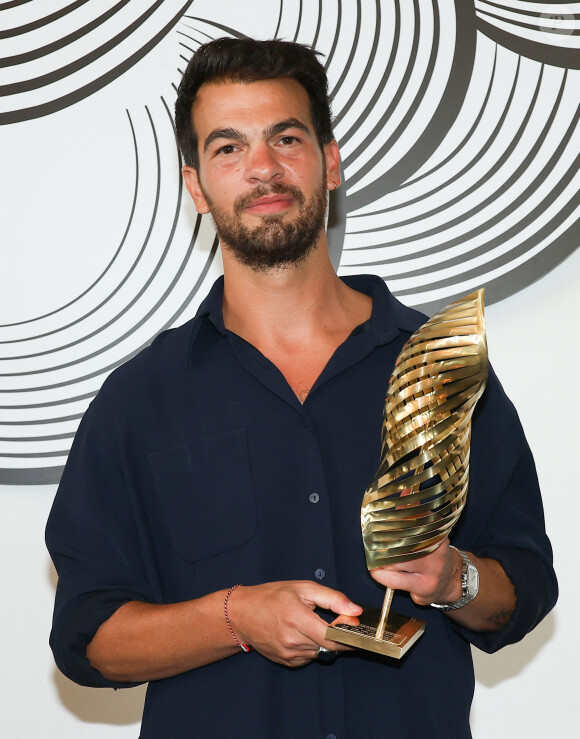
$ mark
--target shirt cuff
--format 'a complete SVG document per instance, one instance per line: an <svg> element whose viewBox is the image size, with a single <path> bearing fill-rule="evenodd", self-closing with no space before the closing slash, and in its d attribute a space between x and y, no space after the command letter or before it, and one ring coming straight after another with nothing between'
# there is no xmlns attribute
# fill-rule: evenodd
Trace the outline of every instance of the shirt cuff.
<svg viewBox="0 0 580 739"><path fill-rule="evenodd" d="M518 642L542 620L555 604L557 596L557 583L551 577L539 556L532 551L520 548L503 546L485 546L473 552L478 556L493 559L499 562L514 586L517 599L516 607L510 619L500 632L476 632L453 623L454 630L475 646L487 653L492 653L507 645Z"/></svg>
<svg viewBox="0 0 580 739"><path fill-rule="evenodd" d="M62 633L60 647L61 663L59 667L64 674L77 683L89 687L110 687L114 688L131 687L142 684L138 682L118 682L109 680L103 677L99 671L92 667L86 655L87 647L100 626L122 605L131 601L146 601L141 594L128 590L115 590L111 591L101 591L92 593L79 604L70 617Z"/></svg>

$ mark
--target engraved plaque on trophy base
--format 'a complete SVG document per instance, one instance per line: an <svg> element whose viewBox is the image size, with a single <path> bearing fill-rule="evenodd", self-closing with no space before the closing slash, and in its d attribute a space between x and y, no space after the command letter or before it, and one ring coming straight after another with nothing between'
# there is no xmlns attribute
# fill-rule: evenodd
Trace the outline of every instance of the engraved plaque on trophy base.
<svg viewBox="0 0 580 739"><path fill-rule="evenodd" d="M394 613L389 613L382 638L377 638L377 631L381 617L381 609L364 605L362 614L358 617L360 624L356 626L348 623L340 623L340 617L327 628L325 635L327 639L369 651L375 652L398 659L402 657L414 643L418 640L425 630L425 622L414 618Z"/></svg>

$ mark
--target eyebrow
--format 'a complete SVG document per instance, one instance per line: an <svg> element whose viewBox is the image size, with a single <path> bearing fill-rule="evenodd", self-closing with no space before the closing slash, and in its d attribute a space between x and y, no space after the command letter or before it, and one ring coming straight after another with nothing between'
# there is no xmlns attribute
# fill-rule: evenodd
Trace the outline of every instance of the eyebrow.
<svg viewBox="0 0 580 739"><path fill-rule="evenodd" d="M206 152L212 142L218 139L232 139L237 141L246 142L247 140L245 136L239 131L231 127L213 130L206 138L204 142L204 152Z"/></svg>
<svg viewBox="0 0 580 739"><path fill-rule="evenodd" d="M291 128L296 128L310 136L311 133L307 126L297 119L290 118L283 121L268 126L263 132L264 137L268 139L281 133ZM247 138L243 133L232 127L228 127L220 129L215 129L207 136L204 142L204 152L206 152L210 145L217 139L228 139L243 142L247 142Z"/></svg>
<svg viewBox="0 0 580 739"><path fill-rule="evenodd" d="M283 132L290 128L297 128L308 135L312 135L307 126L297 119L293 118L290 118L278 123L273 124L264 130L264 134L267 139Z"/></svg>

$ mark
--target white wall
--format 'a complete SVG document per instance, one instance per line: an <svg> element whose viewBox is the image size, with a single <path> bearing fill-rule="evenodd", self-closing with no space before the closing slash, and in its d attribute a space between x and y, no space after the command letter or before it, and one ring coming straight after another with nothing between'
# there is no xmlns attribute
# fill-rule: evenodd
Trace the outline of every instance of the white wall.
<svg viewBox="0 0 580 739"><path fill-rule="evenodd" d="M475 653L477 684L472 723L475 739L522 737L540 739L550 736L566 739L577 736L577 663L580 652L580 634L575 622L580 607L575 553L580 506L574 477L578 452L580 403L574 372L580 360L578 345L578 314L580 310L580 250L576 252L559 267L525 291L486 309L490 357L519 411L533 449L543 487L547 525L553 544L562 593L556 609L525 641L492 656ZM54 486L0 487L0 560L3 564L4 592L0 636L0 694L2 698L0 734L11 739L54 739L127 738L137 736L144 692L142 688L127 691L95 690L78 687L57 673L47 644L56 576L44 547L43 529L55 490Z"/></svg>
<svg viewBox="0 0 580 739"><path fill-rule="evenodd" d="M577 709L578 661L580 654L580 634L576 622L580 602L577 568L577 524L580 514L576 466L580 452L580 399L576 371L580 358L578 317L580 313L580 254L578 250L559 267L527 289L489 308L486 313L490 356L506 390L516 404L534 454L543 492L547 529L553 544L555 563L560 585L560 598L554 611L522 643L506 648L496 655L474 654L478 685L472 723L475 737L525 737L529 739L578 737L580 728Z"/></svg>
<svg viewBox="0 0 580 739"><path fill-rule="evenodd" d="M144 691L95 691L75 685L56 670L47 641L52 617L51 613L56 581L56 574L44 546L44 528L55 490L55 486L32 486L20 487L0 486L0 560L3 564L3 590L0 638L0 692L3 701L0 713L0 735L8 739L82 739L92 737L137 737Z"/></svg>
<svg viewBox="0 0 580 739"><path fill-rule="evenodd" d="M222 31L208 22L227 24L245 33L272 37L282 8L280 36L311 42L316 32L316 17L302 12L299 0L251 0L253 16L239 0L196 0L190 11L203 20L184 19L134 67L70 107L0 128L2 229L0 281L0 324L22 321L57 310L91 284L121 241L133 199L135 168L130 118L139 155L139 190L134 223L109 279L125 277L142 243L154 205L157 171L153 132L160 147L160 203L155 230L145 257L104 319L95 308L102 296L90 294L49 321L50 342L18 344L36 324L5 334L2 403L13 404L20 377L5 379L15 367L6 351L27 355L15 369L58 388L48 396L23 393L25 404L68 397L57 385L70 383L76 395L76 377L119 358L86 360L96 349L91 343L83 355L83 338L118 312L108 338L122 357L143 343L139 333L116 345L129 320L134 326L157 301L183 262L188 265L146 328L150 337L183 308L180 321L190 316L201 293L187 304L188 293L208 259L211 229L205 225L190 259L185 259L194 221L193 208L184 203L165 268L159 269L137 318L122 310L145 281L170 232L177 195L177 160L169 118L161 97L171 106L186 48ZM573 695L580 638L573 622L579 607L574 553L579 506L574 481L580 407L574 372L579 363L577 313L580 308L580 251L530 287L487 309L489 356L520 413L538 464L562 594L556 610L522 643L493 656L475 654L478 683L472 721L475 739L574 737L579 734ZM497 48L480 33L472 86L453 130L425 166L434 172L400 194L395 186L382 200L382 169L402 175L401 161L434 113L445 87L455 41L454 9L471 7L469 0L428 0L415 4L382 0L381 41L355 105L348 107L371 48L370 40L378 23L375 3L365 1L359 30L356 0L341 0L342 23L336 36L338 0L324 0L318 47L328 52L336 37L339 43L328 72L333 86L348 71L335 101L335 112L350 110L336 128L345 156L354 155L345 172L350 180L358 174L371 147L383 145L370 129L383 114L388 135L399 119L386 115L397 78L412 64L416 74L399 110L418 104L396 143L384 148L384 158L365 178L377 178L375 198L391 209L372 238L355 230L367 228L363 219L349 220L341 271L369 271L378 253L374 247L393 238L391 218L407 219L406 199L432 188L441 208L440 230L430 243L440 244L457 233L446 226L466 207L455 201L456 189L469 189L453 176L485 142L503 111L518 69L517 101L495 147L508 146L535 93L539 66L502 48L497 49L501 71L491 88L491 103L476 135L441 170L434 166L450 154L471 126L486 93ZM47 644L56 578L43 542L44 527L56 486L0 486L0 551L4 588L0 618L0 736L10 739L79 739L137 736L145 689L122 691L83 689L57 673ZM30 61L0 69L0 85L26 81L85 56L139 17L147 3L132 0L119 15L55 53L36 59L34 52L82 27L114 3L92 0L56 22L3 40L2 55L31 55ZM100 78L149 42L184 5L183 0L166 0L153 17L103 57L56 83L0 98L0 115L49 103ZM3 426L0 438L17 431L25 441L2 442L0 451L52 451L61 441L38 442L25 437L69 433L77 422L49 423L43 432L36 417L3 412L0 424L32 419L32 427ZM43 361L30 358L46 350L49 368L66 318L87 317L68 340L78 340L77 366L47 381ZM533 149L564 76L563 67L544 68L542 94L521 145ZM564 103L533 163L546 162L577 108L578 76L568 72ZM54 0L1 10L1 28L25 26L67 5ZM436 75L422 99L414 100L430 59L433 7L441 13ZM389 85L381 82L397 6L401 11L403 40ZM578 152L580 132L579 128L558 165L566 173ZM423 222L421 201L410 218L418 238L436 222ZM539 220L553 217L530 197L525 205ZM502 234L514 217L509 208L497 236L496 251L504 248ZM417 59L407 58L416 29L423 40ZM512 194L504 193L492 209L496 218ZM368 120L361 121L368 102L380 91ZM399 288L422 287L421 279L408 285L402 268ZM502 169L486 188L501 190ZM95 391L105 373L81 391ZM491 163L502 160L503 151L491 151ZM106 297L113 288L104 280L99 288ZM562 176L553 170L547 189ZM63 349L62 363L71 360L70 350ZM555 40L564 46L571 37L560 35ZM461 227L467 233L474 224L469 219ZM71 416L83 409L71 402ZM355 63L346 62L356 45ZM431 272L421 275L428 287Z"/></svg>

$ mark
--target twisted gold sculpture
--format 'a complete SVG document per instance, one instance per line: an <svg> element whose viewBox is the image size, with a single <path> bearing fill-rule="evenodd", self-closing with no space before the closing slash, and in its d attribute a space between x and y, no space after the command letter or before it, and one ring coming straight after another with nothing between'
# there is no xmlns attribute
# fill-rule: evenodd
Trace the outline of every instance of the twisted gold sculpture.
<svg viewBox="0 0 580 739"><path fill-rule="evenodd" d="M434 550L449 533L464 507L468 487L471 420L475 405L484 390L488 372L482 289L452 304L434 316L412 335L401 351L389 383L383 418L381 464L363 499L361 518L364 547L369 569L416 558Z"/></svg>
<svg viewBox="0 0 580 739"><path fill-rule="evenodd" d="M484 391L488 373L488 365L483 308L483 288L452 304L431 318L412 335L401 351L390 379L383 415L381 464L363 499L361 514L362 535L368 569L414 559L434 550L449 533L465 505L469 476L469 457L472 415L476 403ZM358 626L336 622L327 630L327 638L400 658L424 631L424 621L389 613L394 590L387 588L380 617L371 609L365 609Z"/></svg>

